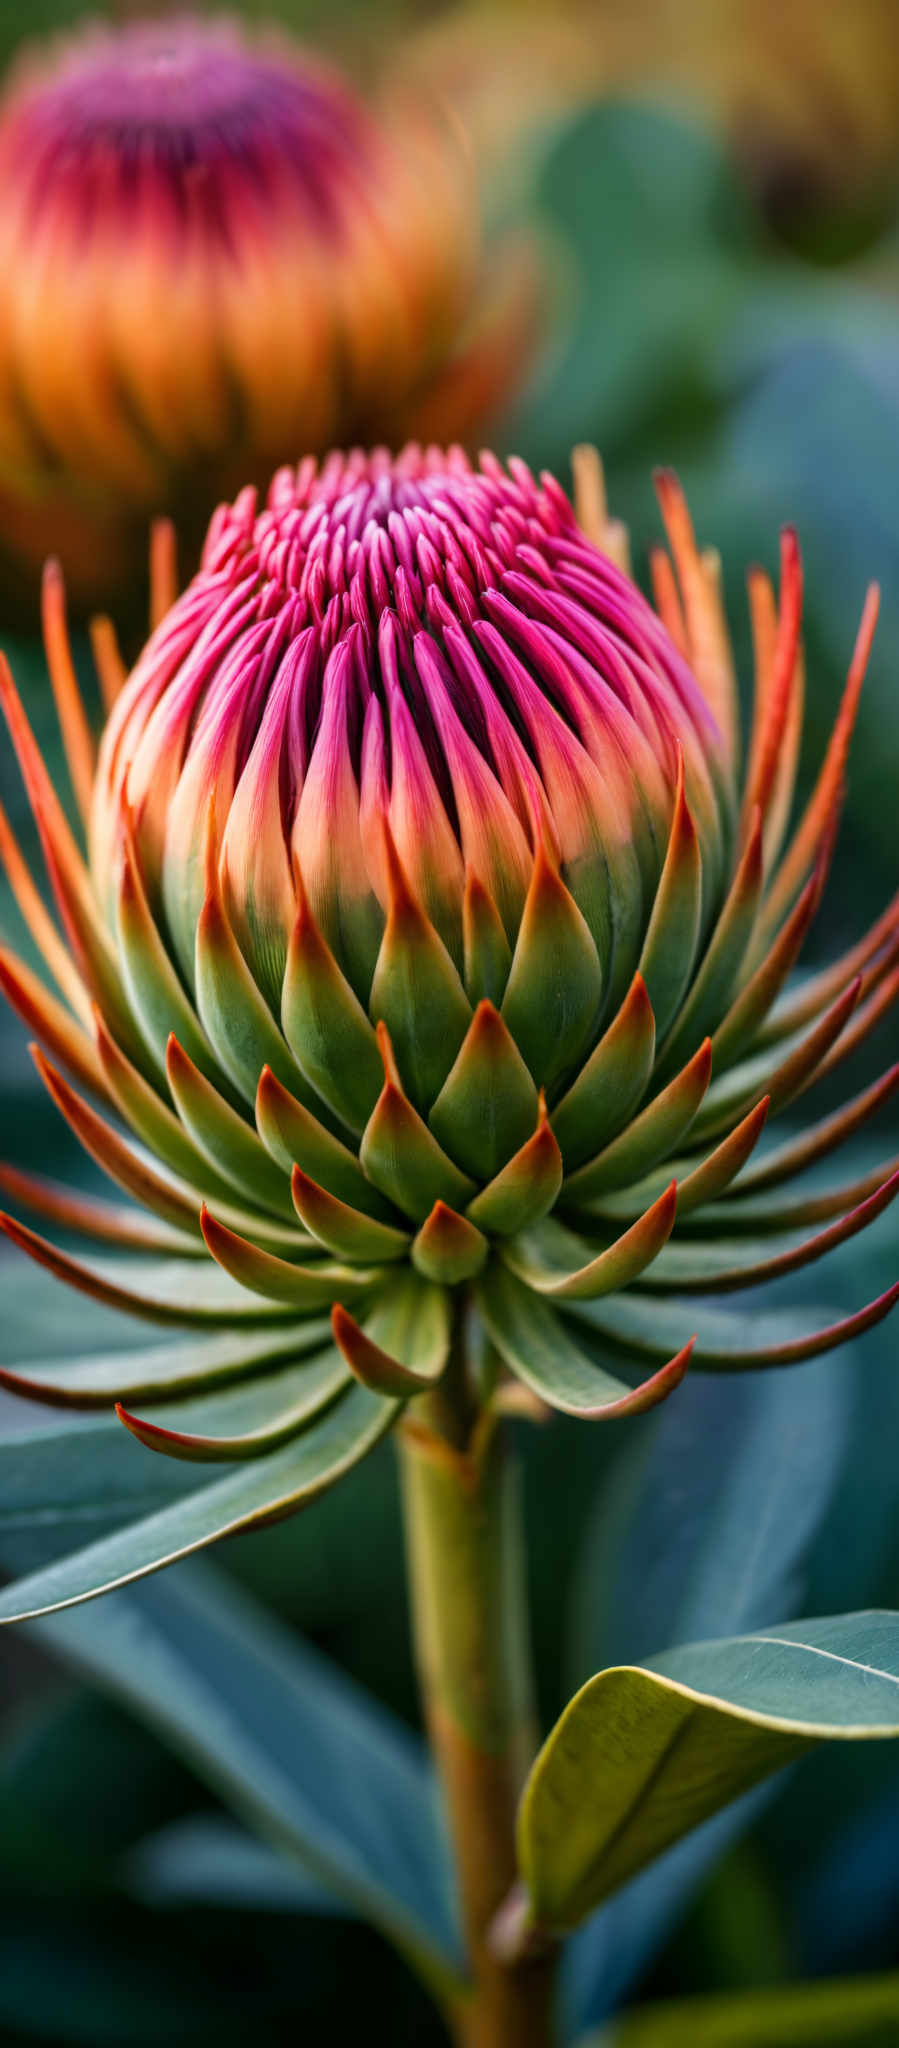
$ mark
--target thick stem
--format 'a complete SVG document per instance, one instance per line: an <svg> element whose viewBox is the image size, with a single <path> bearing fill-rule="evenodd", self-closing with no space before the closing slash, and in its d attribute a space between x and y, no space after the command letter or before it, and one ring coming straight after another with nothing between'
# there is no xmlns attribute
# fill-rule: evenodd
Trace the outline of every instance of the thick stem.
<svg viewBox="0 0 899 2048"><path fill-rule="evenodd" d="M448 1810L473 1990L450 2017L459 2048L552 2048L552 1962L550 1958L505 1965L493 1952L488 1937L491 1923L515 1881L514 1819L521 1783L534 1754L535 1740L520 1526L518 1475L497 1425L485 1441L464 1447L466 1427L458 1402L453 1412L445 1406L420 1429L410 1422L402 1433L403 1490L416 1655L428 1728Z"/></svg>

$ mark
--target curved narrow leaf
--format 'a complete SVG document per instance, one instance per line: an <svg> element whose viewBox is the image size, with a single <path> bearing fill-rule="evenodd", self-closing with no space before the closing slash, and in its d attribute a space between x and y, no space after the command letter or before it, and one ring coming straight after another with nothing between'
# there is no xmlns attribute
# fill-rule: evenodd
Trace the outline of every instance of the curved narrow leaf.
<svg viewBox="0 0 899 2048"><path fill-rule="evenodd" d="M101 1196L85 1195L62 1182L4 1163L0 1163L0 1191L17 1206L45 1221L51 1221L65 1231L120 1250L187 1256L196 1253L202 1257L202 1246L193 1239L132 1205L110 1202Z"/></svg>
<svg viewBox="0 0 899 2048"><path fill-rule="evenodd" d="M689 985L700 933L702 898L702 863L698 835L685 795L683 754L679 756L677 789L668 847L638 967L653 1011L657 1036L662 1040L679 1008Z"/></svg>
<svg viewBox="0 0 899 2048"><path fill-rule="evenodd" d="M315 1247L327 1250L335 1258L351 1262L390 1261L404 1258L410 1241L409 1233L372 1217L365 1211L347 1204L309 1177L295 1163L291 1175L291 1192L296 1210Z"/></svg>
<svg viewBox="0 0 899 2048"><path fill-rule="evenodd" d="M359 1158L366 1175L379 1191L403 1213L419 1222L425 1221L437 1200L462 1209L477 1194L477 1183L459 1169L445 1153L403 1089L386 1026L378 1024L378 1041L384 1063L385 1081L360 1141Z"/></svg>
<svg viewBox="0 0 899 2048"><path fill-rule="evenodd" d="M673 1297L658 1300L632 1293L572 1307L579 1325L591 1327L607 1341L662 1359L673 1342L685 1342L687 1334L696 1333L694 1363L708 1370L735 1371L795 1364L836 1348L885 1319L899 1302L899 1281L861 1309L830 1323L807 1329L799 1312L766 1311L747 1317L744 1310L730 1311Z"/></svg>
<svg viewBox="0 0 899 2048"><path fill-rule="evenodd" d="M221 1269L190 1259L99 1260L87 1263L67 1253L26 1226L5 1215L0 1215L0 1229L20 1251L77 1291L134 1316L162 1324L229 1326L234 1321L259 1323L289 1313L289 1306L251 1294Z"/></svg>
<svg viewBox="0 0 899 2048"><path fill-rule="evenodd" d="M201 1227L207 1248L218 1265L240 1289L271 1303L283 1304L298 1310L322 1310L328 1307L338 1289L349 1295L363 1293L380 1276L378 1271L327 1263L320 1256L321 1248L313 1243L304 1256L313 1263L305 1265L283 1259L264 1250L239 1233L232 1231L204 1206L201 1212Z"/></svg>
<svg viewBox="0 0 899 2048"><path fill-rule="evenodd" d="M406 1397L437 1383L448 1361L452 1334L451 1319L446 1291L412 1273L403 1276L376 1304L362 1328L339 1303L333 1306L331 1319L335 1340L344 1359L357 1378L376 1392Z"/></svg>
<svg viewBox="0 0 899 2048"><path fill-rule="evenodd" d="M709 1087L712 1068L711 1041L707 1038L680 1072L602 1152L572 1173L564 1184L566 1200L573 1206L588 1205L649 1173L658 1162L668 1156L686 1137Z"/></svg>
<svg viewBox="0 0 899 2048"><path fill-rule="evenodd" d="M240 1382L235 1386L195 1400L165 1406L139 1418L118 1401L116 1415L145 1447L168 1455L201 1462L246 1460L273 1449L301 1432L349 1382L341 1359L333 1346L316 1356Z"/></svg>
<svg viewBox="0 0 899 2048"><path fill-rule="evenodd" d="M355 1384L308 1431L285 1446L185 1495L173 1504L51 1564L0 1592L0 1622L24 1619L76 1603L144 1575L219 1538L284 1514L315 1498L362 1457L390 1425L396 1405Z"/></svg>
<svg viewBox="0 0 899 2048"><path fill-rule="evenodd" d="M812 1124L806 1124L783 1143L765 1150L749 1171L744 1171L733 1193L735 1199L741 1199L781 1185L830 1155L858 1133L899 1088L899 1063L896 1063L874 1082L833 1113Z"/></svg>
<svg viewBox="0 0 899 2048"><path fill-rule="evenodd" d="M727 1292L777 1279L824 1256L860 1232L889 1206L899 1193L899 1171L895 1171L844 1216L809 1238L801 1232L783 1232L769 1237L705 1240L695 1238L664 1246L651 1269L642 1274L643 1286L656 1291Z"/></svg>
<svg viewBox="0 0 899 2048"><path fill-rule="evenodd" d="M327 1317L308 1318L296 1323L276 1324L270 1329L185 1338L145 1347L30 1361L0 1367L0 1385L7 1383L14 1392L53 1406L108 1409L114 1399L158 1401L206 1391L286 1357L296 1359L328 1344L331 1333Z"/></svg>
<svg viewBox="0 0 899 2048"><path fill-rule="evenodd" d="M483 1183L492 1180L533 1134L538 1112L538 1091L521 1054L504 1021L491 1003L483 999L476 1009L454 1063L430 1111L428 1122L439 1143L461 1168Z"/></svg>
<svg viewBox="0 0 899 2048"><path fill-rule="evenodd" d="M340 1900L306 1872L221 1814L211 1813L177 1819L145 1837L127 1853L120 1867L128 1890L151 1907L171 1909L216 1906L241 1911L344 1913L347 1909Z"/></svg>
<svg viewBox="0 0 899 2048"><path fill-rule="evenodd" d="M558 1929L575 1925L616 1888L702 1821L800 1754L826 1740L899 1736L899 1615L877 1611L784 1625L758 1634L681 1647L637 1666L612 1668L591 1679L569 1704L541 1751L526 1785L519 1816L519 1859L528 1894L528 1916L538 1924Z"/></svg>
<svg viewBox="0 0 899 2048"><path fill-rule="evenodd" d="M620 1359L611 1346L609 1359L584 1349L558 1314L501 1266L494 1266L481 1278L476 1291L477 1304L492 1342L510 1370L550 1406L583 1419L603 1419L641 1412L666 1398L682 1380L690 1359L692 1344L688 1338L679 1351L643 1382L633 1385L619 1375Z"/></svg>
<svg viewBox="0 0 899 2048"><path fill-rule="evenodd" d="M48 1552L72 1549L121 1526L126 1517L145 1518L164 1510L174 1501L197 1490L197 1474L179 1461L150 1457L122 1428L114 1416L44 1419L35 1428L25 1403L15 1403L15 1412L29 1424L0 1439L0 1569L30 1571L46 1562Z"/></svg>
<svg viewBox="0 0 899 2048"><path fill-rule="evenodd" d="M296 1219L285 1177L266 1150L256 1132L213 1085L173 1034L169 1039L166 1056L166 1076L179 1116L191 1139L216 1172L233 1185L241 1200L294 1224Z"/></svg>
<svg viewBox="0 0 899 2048"><path fill-rule="evenodd" d="M32 1626L42 1645L64 1656L151 1725L252 1829L330 1888L444 1981L458 1961L445 1849L431 1777L415 1739L321 1656L277 1625L231 1582L197 1563L161 1581L118 1593L99 1607L56 1616Z"/></svg>
<svg viewBox="0 0 899 2048"><path fill-rule="evenodd" d="M255 1106L256 1122L260 1137L274 1160L289 1176L295 1164L306 1174L340 1200L372 1216L389 1220L393 1211L366 1179L355 1154L311 1115L300 1101L282 1086L269 1067L264 1066L259 1077Z"/></svg>
<svg viewBox="0 0 899 2048"><path fill-rule="evenodd" d="M553 1207L562 1181L562 1157L552 1128L545 1114L545 1101L541 1095L538 1125L534 1133L493 1180L488 1183L468 1206L466 1213L470 1221L494 1236L503 1237L514 1235L539 1223Z"/></svg>
<svg viewBox="0 0 899 2048"><path fill-rule="evenodd" d="M677 1186L673 1180L658 1198L625 1231L597 1253L584 1259L592 1248L550 1219L531 1233L510 1242L503 1254L506 1263L539 1295L558 1300L594 1299L625 1288L652 1266L670 1237L675 1221L677 1205ZM580 1262L571 1266L572 1257Z"/></svg>

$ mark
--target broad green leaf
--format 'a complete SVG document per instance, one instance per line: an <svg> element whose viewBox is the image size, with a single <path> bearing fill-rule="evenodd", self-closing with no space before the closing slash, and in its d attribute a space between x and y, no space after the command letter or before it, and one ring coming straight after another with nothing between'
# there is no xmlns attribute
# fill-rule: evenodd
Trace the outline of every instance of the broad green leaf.
<svg viewBox="0 0 899 2048"><path fill-rule="evenodd" d="M673 1649L639 1667L617 1667L596 1675L576 1694L549 1737L529 1775L519 1815L519 1857L532 1920L556 1928L573 1927L610 1893L694 1827L776 1770L823 1741L899 1736L899 1614L873 1611L784 1625L765 1632Z"/></svg>
<svg viewBox="0 0 899 2048"><path fill-rule="evenodd" d="M31 1633L144 1719L253 1830L373 1922L435 1977L446 1978L458 1961L448 1867L433 1781L416 1739L311 1648L293 1637L211 1567L196 1563L165 1578L116 1594L100 1605L33 1623Z"/></svg>
<svg viewBox="0 0 899 2048"><path fill-rule="evenodd" d="M0 1592L0 1622L27 1618L73 1604L142 1576L225 1535L232 1534L310 1501L360 1459L389 1426L397 1405L355 1385L304 1433L281 1449L250 1461L222 1478L196 1488L169 1505L37 1571Z"/></svg>
<svg viewBox="0 0 899 2048"><path fill-rule="evenodd" d="M572 1589L567 1666L571 1688L604 1666L637 1661L665 1645L762 1627L773 1614L802 1611L818 1602L808 1589L809 1561L846 1460L852 1409L860 1386L857 1355L850 1347L817 1367L814 1402L801 1373L748 1374L728 1381L689 1374L677 1397L631 1433L612 1471L601 1482L576 1563ZM732 1804L661 1857L592 1915L570 1943L565 1965L569 2008L578 2031L615 2010L691 1902L700 1883L776 1788L772 1779L747 1798Z"/></svg>
<svg viewBox="0 0 899 2048"><path fill-rule="evenodd" d="M659 2003L631 2013L581 2042L578 2048L892 2048L899 2035L899 1973L874 1977L826 1980L720 1996Z"/></svg>

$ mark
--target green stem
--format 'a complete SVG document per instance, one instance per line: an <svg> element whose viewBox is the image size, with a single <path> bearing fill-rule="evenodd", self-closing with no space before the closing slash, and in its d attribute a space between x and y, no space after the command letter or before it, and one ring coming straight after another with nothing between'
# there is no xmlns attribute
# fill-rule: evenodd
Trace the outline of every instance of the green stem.
<svg viewBox="0 0 899 2048"><path fill-rule="evenodd" d="M404 1505L416 1656L428 1729L448 1811L472 1985L471 1994L449 2016L458 2048L552 2048L553 1965L549 1956L512 1963L500 1961L489 1940L491 1924L516 1881L514 1821L521 1784L536 1750L520 1524L518 1474L498 1425L473 1435L459 1359L449 1395L442 1387L439 1404L418 1402L422 1423L410 1419L401 1432Z"/></svg>

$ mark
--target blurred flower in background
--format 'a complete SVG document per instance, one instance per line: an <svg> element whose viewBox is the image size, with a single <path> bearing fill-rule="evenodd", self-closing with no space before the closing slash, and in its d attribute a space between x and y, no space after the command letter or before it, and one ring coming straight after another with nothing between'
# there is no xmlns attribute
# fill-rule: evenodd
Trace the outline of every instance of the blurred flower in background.
<svg viewBox="0 0 899 2048"><path fill-rule="evenodd" d="M899 163L899 53L892 0L857 0L850 6L822 7L809 0L700 0L636 0L626 8L613 0L563 0L559 6L522 9L516 0L462 0L426 24L413 41L414 61L422 77L434 79L465 120L477 147L493 170L504 167L510 147L602 95L641 92L678 96L712 115L732 142L772 220L793 230L825 207L844 217L867 211Z"/></svg>
<svg viewBox="0 0 899 2048"><path fill-rule="evenodd" d="M75 593L94 597L134 566L150 513L163 508L202 531L211 503L284 458L352 440L399 439L408 431L467 436L505 391L524 347L532 300L528 261L511 253L483 281L474 178L460 136L415 94L371 114L339 76L284 39L250 42L235 22L176 16L164 22L86 28L66 43L26 56L11 76L0 124L0 530L9 550L38 564L51 549L63 554Z"/></svg>

